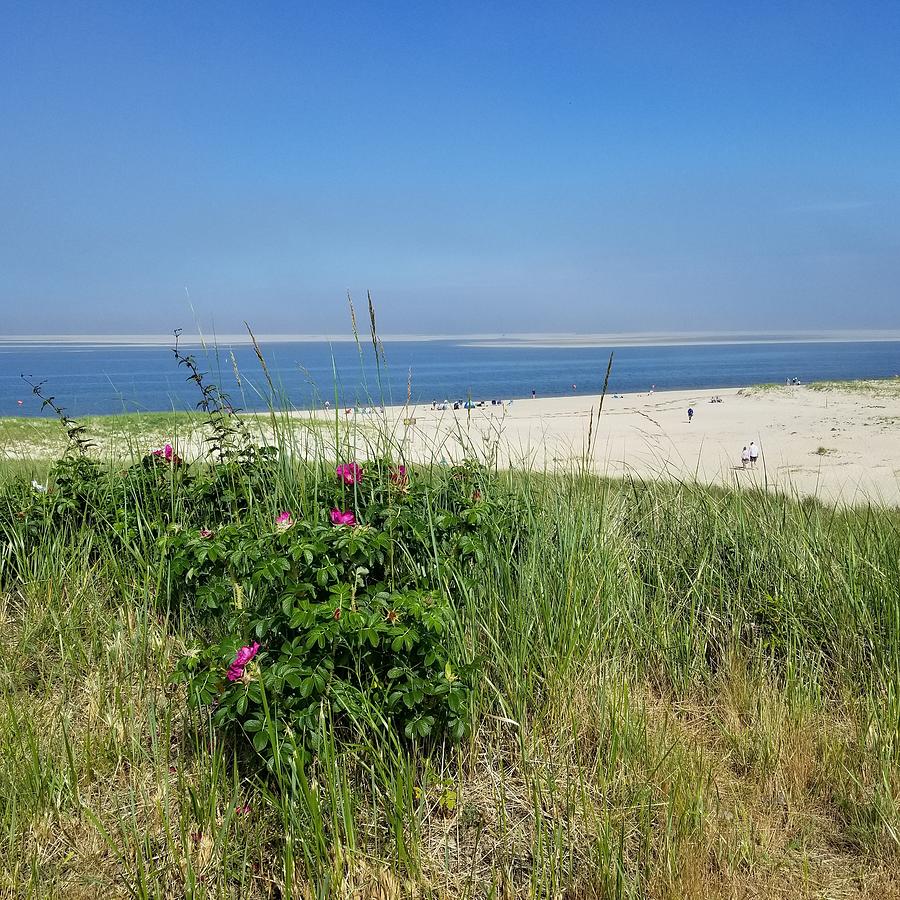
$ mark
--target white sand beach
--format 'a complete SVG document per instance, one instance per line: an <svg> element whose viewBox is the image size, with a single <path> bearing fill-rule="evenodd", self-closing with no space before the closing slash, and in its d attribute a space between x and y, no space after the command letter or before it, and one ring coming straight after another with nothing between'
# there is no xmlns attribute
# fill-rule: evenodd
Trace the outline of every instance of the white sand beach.
<svg viewBox="0 0 900 900"><path fill-rule="evenodd" d="M413 458L459 459L467 447L487 456L496 451L501 463L559 470L578 464L586 454L592 409L595 417L589 460L593 471L608 476L664 477L735 486L765 485L768 489L848 503L880 502L900 505L900 381L846 383L827 389L802 386L657 392L606 397L598 427L596 416L598 396L516 400L505 406L487 406L469 410L434 411L427 407L388 409L388 422ZM755 468L741 468L741 450L753 440L762 451ZM686 416L689 406L696 410L691 424ZM710 403L713 396L721 397L722 403Z"/></svg>
<svg viewBox="0 0 900 900"><path fill-rule="evenodd" d="M361 460L370 455L374 437L384 429L409 461L448 462L471 456L509 466L561 471L587 463L597 475L698 481L727 486L755 486L830 501L900 505L900 378L885 381L836 383L832 385L704 389L606 396L598 425L599 396L584 394L559 398L518 399L501 405L442 411L425 406L389 407L385 412L337 411L343 441L349 438ZM204 455L203 434L189 429L177 435L149 434L119 439L110 434L93 434L99 455L124 455L172 438L183 458L194 459ZM46 428L30 436L0 445L0 457L13 459L51 458L60 452L62 437L51 443ZM308 428L309 419L334 422L335 411L322 410L298 413L295 452L305 454L323 442L333 443L333 431L326 427ZM755 467L741 467L741 450L755 440L761 454ZM272 439L268 415L253 416L261 442ZM694 408L693 422L688 423L687 408Z"/></svg>

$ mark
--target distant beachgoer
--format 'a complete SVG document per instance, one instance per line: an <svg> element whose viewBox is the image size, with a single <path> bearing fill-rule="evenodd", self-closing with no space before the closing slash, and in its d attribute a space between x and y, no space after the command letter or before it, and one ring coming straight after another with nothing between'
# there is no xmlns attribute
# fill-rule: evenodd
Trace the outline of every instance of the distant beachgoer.
<svg viewBox="0 0 900 900"><path fill-rule="evenodd" d="M577 388L577 386L574 382L572 385L572 389L574 392Z"/></svg>
<svg viewBox="0 0 900 900"><path fill-rule="evenodd" d="M694 412L693 408L688 408L687 413L689 424L691 423L694 413Z"/></svg>
<svg viewBox="0 0 900 900"><path fill-rule="evenodd" d="M330 410L331 406L330 401L326 400L325 399L324 405L325 411Z"/></svg>
<svg viewBox="0 0 900 900"><path fill-rule="evenodd" d="M759 450L757 446L752 440L748 449L749 455L749 459L751 467L755 467L759 454Z"/></svg>
<svg viewBox="0 0 900 900"><path fill-rule="evenodd" d="M531 395L532 399L535 399L536 397L536 391L533 389L532 388Z"/></svg>
<svg viewBox="0 0 900 900"><path fill-rule="evenodd" d="M748 447L744 445L741 455L742 468L746 468L750 460L750 455Z"/></svg>

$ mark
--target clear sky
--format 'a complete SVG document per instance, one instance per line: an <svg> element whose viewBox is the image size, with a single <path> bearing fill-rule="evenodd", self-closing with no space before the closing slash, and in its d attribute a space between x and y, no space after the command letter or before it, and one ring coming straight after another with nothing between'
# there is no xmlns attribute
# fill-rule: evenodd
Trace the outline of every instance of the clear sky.
<svg viewBox="0 0 900 900"><path fill-rule="evenodd" d="M245 317L260 332L346 331L345 293L374 292L382 331L423 333L660 330L756 330L900 327L900 8L895 2L432 3L53 3L6 0L0 37L0 333L164 332L193 323L186 293L206 326L236 332Z"/></svg>

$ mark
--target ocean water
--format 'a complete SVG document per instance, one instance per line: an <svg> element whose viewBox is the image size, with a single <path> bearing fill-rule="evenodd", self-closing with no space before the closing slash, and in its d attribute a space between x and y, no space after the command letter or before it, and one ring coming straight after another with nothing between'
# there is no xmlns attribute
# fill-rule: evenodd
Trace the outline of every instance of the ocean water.
<svg viewBox="0 0 900 900"><path fill-rule="evenodd" d="M386 342L382 367L376 367L371 344L359 348L353 343L274 343L262 348L281 403L300 409L322 404L327 399L342 406L405 402L408 389L414 402L450 399L510 399L530 396L533 389L539 397L599 393L611 351L615 353L608 391L626 393L671 389L733 387L798 378L802 381L888 377L900 374L900 342L776 343L628 347L502 347L466 344L456 341ZM161 346L19 345L0 342L0 416L41 414L40 405L20 376L46 382L45 388L73 415L192 409L199 398L195 385L186 382L186 370L177 366L171 350ZM203 370L231 396L234 406L255 411L268 405L266 382L252 347L240 345L207 352L193 347Z"/></svg>

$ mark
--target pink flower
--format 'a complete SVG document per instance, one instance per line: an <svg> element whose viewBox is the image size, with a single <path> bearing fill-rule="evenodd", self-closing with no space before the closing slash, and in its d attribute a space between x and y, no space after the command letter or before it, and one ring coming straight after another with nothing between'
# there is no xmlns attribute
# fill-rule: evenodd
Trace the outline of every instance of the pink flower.
<svg viewBox="0 0 900 900"><path fill-rule="evenodd" d="M330 514L332 523L339 526L344 525L349 526L353 526L357 525L354 513L351 511L342 511L336 508L332 509Z"/></svg>
<svg viewBox="0 0 900 900"><path fill-rule="evenodd" d="M363 473L363 469L355 462L351 462L340 465L336 468L336 475L343 480L346 485L351 486L362 481Z"/></svg>
<svg viewBox="0 0 900 900"><path fill-rule="evenodd" d="M199 529L199 534L201 538L208 539L213 536L213 532L211 530L204 528Z"/></svg>
<svg viewBox="0 0 900 900"><path fill-rule="evenodd" d="M181 458L175 453L171 443L166 443L163 448L153 450L151 455L155 457L162 458L167 462L177 465L181 464Z"/></svg>
<svg viewBox="0 0 900 900"><path fill-rule="evenodd" d="M289 529L293 524L292 514L288 511L282 511L275 519L276 528L283 531Z"/></svg>
<svg viewBox="0 0 900 900"><path fill-rule="evenodd" d="M259 643L255 641L252 645L241 647L234 660L229 667L227 673L227 677L230 682L240 680L243 676L246 665L255 657L259 650Z"/></svg>

